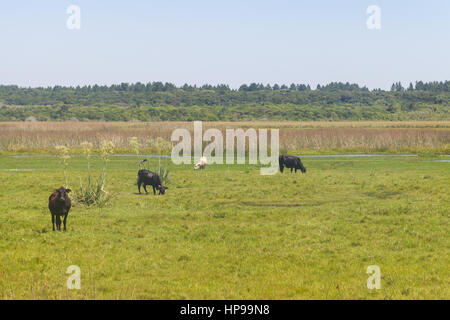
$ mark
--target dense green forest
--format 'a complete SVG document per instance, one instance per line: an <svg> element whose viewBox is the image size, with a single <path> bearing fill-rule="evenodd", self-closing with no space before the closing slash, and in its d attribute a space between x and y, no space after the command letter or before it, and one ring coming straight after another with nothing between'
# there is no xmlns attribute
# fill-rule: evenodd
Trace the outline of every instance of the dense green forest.
<svg viewBox="0 0 450 320"><path fill-rule="evenodd" d="M8 86L0 86L0 121L18 121L93 120L116 121L141 120L141 121L174 120L236 121L243 120L444 120L450 119L450 81L426 83L419 81L404 88L400 82L394 83L389 91L379 89L371 90L356 84L344 83L332 83L312 89L309 85L300 84L282 85L244 84L238 89L232 89L226 85L205 85L200 87L188 85L178 87L170 83L154 82L146 84L140 83L105 86L64 87L60 86L42 88L25 88L12 85Z"/></svg>

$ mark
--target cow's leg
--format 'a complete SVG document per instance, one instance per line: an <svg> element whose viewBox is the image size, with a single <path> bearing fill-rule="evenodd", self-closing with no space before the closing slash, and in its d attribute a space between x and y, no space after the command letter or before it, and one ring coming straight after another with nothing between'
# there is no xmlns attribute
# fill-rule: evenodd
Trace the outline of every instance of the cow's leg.
<svg viewBox="0 0 450 320"><path fill-rule="evenodd" d="M66 231L66 227L67 213L64 217L63 223L64 225L64 231Z"/></svg>
<svg viewBox="0 0 450 320"><path fill-rule="evenodd" d="M297 173L297 168L295 168L295 173Z"/></svg>
<svg viewBox="0 0 450 320"><path fill-rule="evenodd" d="M148 193L148 192L146 188L147 185L145 183L143 186L146 193L147 195Z"/></svg>
<svg viewBox="0 0 450 320"><path fill-rule="evenodd" d="M291 174L293 172L293 168L291 166L290 170Z"/></svg>
<svg viewBox="0 0 450 320"><path fill-rule="evenodd" d="M154 185L152 185L153 189L154 195L156 195L156 190Z"/></svg>
<svg viewBox="0 0 450 320"><path fill-rule="evenodd" d="M52 213L51 217L52 219L52 228L54 232L55 230L55 217Z"/></svg>
<svg viewBox="0 0 450 320"><path fill-rule="evenodd" d="M61 225L61 219L60 215L56 215L56 218L57 230L60 231Z"/></svg>
<svg viewBox="0 0 450 320"><path fill-rule="evenodd" d="M140 195L141 193L141 189L140 191L142 182L139 178L138 180L138 189Z"/></svg>

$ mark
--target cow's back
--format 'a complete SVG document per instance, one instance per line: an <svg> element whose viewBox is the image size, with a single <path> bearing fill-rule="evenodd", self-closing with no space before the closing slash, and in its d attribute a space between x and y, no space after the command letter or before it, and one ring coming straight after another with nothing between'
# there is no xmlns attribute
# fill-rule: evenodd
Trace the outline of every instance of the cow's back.
<svg viewBox="0 0 450 320"><path fill-rule="evenodd" d="M284 166L285 166L289 168L295 167L298 158L297 157L289 156L283 156L283 162Z"/></svg>
<svg viewBox="0 0 450 320"><path fill-rule="evenodd" d="M152 185L157 185L161 181L158 175L155 173L148 170L139 170L138 175L139 180L147 184Z"/></svg>
<svg viewBox="0 0 450 320"><path fill-rule="evenodd" d="M139 170L138 175L138 176L141 180L146 181L151 180L153 177L154 173L148 170Z"/></svg>

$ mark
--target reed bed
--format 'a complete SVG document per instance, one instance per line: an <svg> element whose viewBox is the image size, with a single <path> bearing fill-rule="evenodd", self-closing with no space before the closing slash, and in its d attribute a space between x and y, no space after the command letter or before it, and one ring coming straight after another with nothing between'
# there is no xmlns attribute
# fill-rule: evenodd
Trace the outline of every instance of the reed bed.
<svg viewBox="0 0 450 320"><path fill-rule="evenodd" d="M343 150L378 151L413 150L425 150L440 149L444 150L448 149L450 140L450 130L418 129L394 129L396 128L382 129L352 128L321 128L317 129L292 129L280 130L280 143L283 149L289 150Z"/></svg>
<svg viewBox="0 0 450 320"><path fill-rule="evenodd" d="M280 128L280 146L283 152L300 151L353 151L370 152L434 150L448 153L450 141L450 122L423 121L421 122L229 122L203 122L203 130L210 128L217 128L224 132L226 128ZM53 152L57 147L62 145L76 149L84 142L92 143L94 149L99 149L101 142L105 140L112 141L119 152L131 152L130 139L135 136L144 152L158 152L153 150L150 141L158 138L169 142L171 134L176 128L186 128L193 132L193 122L162 122L130 123L116 122L112 123L100 122L10 122L0 124L0 150L16 152Z"/></svg>

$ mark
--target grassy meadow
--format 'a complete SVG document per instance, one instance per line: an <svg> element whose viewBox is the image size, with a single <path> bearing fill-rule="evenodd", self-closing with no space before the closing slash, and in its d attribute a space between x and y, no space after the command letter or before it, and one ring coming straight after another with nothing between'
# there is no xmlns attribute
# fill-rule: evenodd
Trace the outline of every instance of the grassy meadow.
<svg viewBox="0 0 450 320"><path fill-rule="evenodd" d="M192 165L175 166L168 161L171 179L165 196L138 195L136 183L137 162L143 157L129 156L113 156L108 164L105 189L112 198L104 207L91 207L75 202L68 216L68 232L53 232L47 203L50 192L65 183L61 160L53 154L55 145L68 145L73 153L67 168L69 186L74 190L87 175L86 160L76 148L84 139L96 143L104 137L111 138L122 152L128 151L128 138L135 135L141 139L160 136L167 140L167 132L179 124L82 123L71 126L63 123L0 124L0 178L3 189L0 193L0 299L446 299L450 298L449 217L450 164L441 155L448 154L449 124L438 123L406 123L404 127L388 123L354 123L343 126L329 123L280 123L280 139L299 147L303 143L300 137L310 129L322 139L302 154L356 150L387 153L391 150L423 151L423 155L408 157L385 155L378 157L303 157L302 161L308 170L306 174L278 173L272 176L261 176L258 165L208 165L206 170L194 171ZM333 146L333 132L348 136L374 138L366 141L384 141L376 132L392 136L391 145L382 150L375 145ZM371 265L379 265L382 275L380 290L368 290L366 268ZM71 264L81 267L81 290L68 290L66 270ZM101 158L93 156L91 170L98 176L102 167ZM159 160L151 159L150 168L156 168ZM255 123L254 127L272 127L268 124ZM285 128L294 135L283 138ZM298 154L296 148L287 148L290 154ZM423 137L412 143L407 137ZM395 143L405 148L395 149Z"/></svg>

